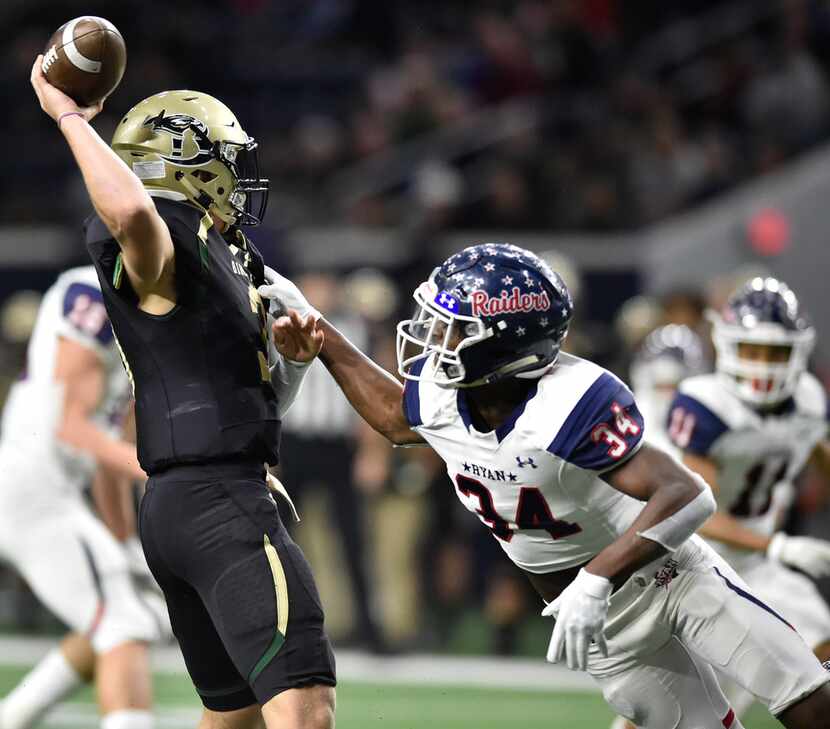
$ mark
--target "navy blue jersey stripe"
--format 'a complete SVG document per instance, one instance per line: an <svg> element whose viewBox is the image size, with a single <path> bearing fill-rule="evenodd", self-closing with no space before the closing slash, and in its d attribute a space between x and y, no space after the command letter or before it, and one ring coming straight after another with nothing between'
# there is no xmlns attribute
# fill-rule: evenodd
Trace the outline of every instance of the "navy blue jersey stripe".
<svg viewBox="0 0 830 729"><path fill-rule="evenodd" d="M644 421L636 406L633 396L626 386L609 373L604 371L588 389L571 411L547 450L553 454L582 468L600 471L606 470L619 464L632 453L642 438ZM632 424L632 428L620 434L615 427L616 419L615 408L619 409ZM608 431L615 434L617 445L601 437L594 439L591 434L603 424L607 425Z"/></svg>
<svg viewBox="0 0 830 729"><path fill-rule="evenodd" d="M728 587L742 597L758 606L769 613L789 627L794 630L793 626L774 610L752 594L747 592L733 583L719 571L716 565L713 569L724 581Z"/></svg>
<svg viewBox="0 0 830 729"><path fill-rule="evenodd" d="M698 400L684 393L678 393L675 397L669 410L668 419L665 425L673 443L682 450L703 456L708 455L713 445L729 428L720 417Z"/></svg>
<svg viewBox="0 0 830 729"><path fill-rule="evenodd" d="M412 427L420 426L423 422L421 417L420 408L419 382L411 380L406 380L404 385L403 404L404 415L409 423ZM426 362L426 357L414 363L410 371L411 374L418 376L420 375Z"/></svg>
<svg viewBox="0 0 830 729"><path fill-rule="evenodd" d="M522 402L516 406L506 421L496 428L495 434L499 444L513 431L518 420L524 412L529 402L537 394L538 388L538 380L534 380L526 396ZM467 430L474 428L465 393L463 389L459 389L456 398L456 404L458 412Z"/></svg>
<svg viewBox="0 0 830 729"><path fill-rule="evenodd" d="M518 420L524 412L529 402L534 398L538 390L539 379L533 381L525 399L514 410L511 414L508 420L498 427L495 432L498 441L501 442L513 431Z"/></svg>
<svg viewBox="0 0 830 729"><path fill-rule="evenodd" d="M619 387L617 382L609 373L602 373L586 391L567 417L554 439L548 447L548 451L565 459L577 447L585 432L586 428L591 428L597 418L597 410L604 407L607 403L609 397Z"/></svg>

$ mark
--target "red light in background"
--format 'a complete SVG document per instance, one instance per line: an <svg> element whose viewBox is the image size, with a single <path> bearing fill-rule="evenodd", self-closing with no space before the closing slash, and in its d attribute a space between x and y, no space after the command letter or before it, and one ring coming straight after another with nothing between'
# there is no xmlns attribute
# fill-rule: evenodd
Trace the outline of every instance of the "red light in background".
<svg viewBox="0 0 830 729"><path fill-rule="evenodd" d="M764 208L752 215L747 223L747 234L750 245L754 252L763 256L774 256L779 255L789 247L791 242L791 232L789 219L779 210L772 208Z"/></svg>

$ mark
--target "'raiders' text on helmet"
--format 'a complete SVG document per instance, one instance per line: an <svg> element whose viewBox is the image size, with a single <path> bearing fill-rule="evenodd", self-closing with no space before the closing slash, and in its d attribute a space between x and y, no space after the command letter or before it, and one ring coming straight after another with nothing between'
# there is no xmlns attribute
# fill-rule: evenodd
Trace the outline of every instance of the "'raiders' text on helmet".
<svg viewBox="0 0 830 729"><path fill-rule="evenodd" d="M535 254L516 246L498 243L472 246L448 258L414 293L417 309L413 318L399 322L397 342L399 373L408 380L428 379L449 387L475 387L510 377L532 377L540 375L556 361L573 313L572 299L561 278ZM429 368L425 372L425 364L433 358Z"/></svg>

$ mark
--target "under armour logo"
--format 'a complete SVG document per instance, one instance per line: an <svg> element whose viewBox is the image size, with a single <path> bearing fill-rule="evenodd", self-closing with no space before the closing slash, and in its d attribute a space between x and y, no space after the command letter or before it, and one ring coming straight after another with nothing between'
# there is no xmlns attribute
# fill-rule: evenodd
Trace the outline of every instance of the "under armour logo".
<svg viewBox="0 0 830 729"><path fill-rule="evenodd" d="M529 457L525 460L523 460L518 456L516 456L516 460L518 467L523 468L528 465L534 469L538 468L533 459Z"/></svg>
<svg viewBox="0 0 830 729"><path fill-rule="evenodd" d="M445 291L442 291L435 297L434 301L443 308L453 313L457 313L459 305L458 299Z"/></svg>

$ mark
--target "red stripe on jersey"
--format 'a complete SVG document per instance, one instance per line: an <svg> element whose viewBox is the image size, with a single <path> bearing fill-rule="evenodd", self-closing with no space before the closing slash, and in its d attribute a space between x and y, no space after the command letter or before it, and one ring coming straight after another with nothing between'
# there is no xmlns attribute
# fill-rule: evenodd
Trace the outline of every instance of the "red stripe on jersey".
<svg viewBox="0 0 830 729"><path fill-rule="evenodd" d="M730 709L722 721L723 725L727 729L731 728L735 719L735 715L734 711L730 708Z"/></svg>

